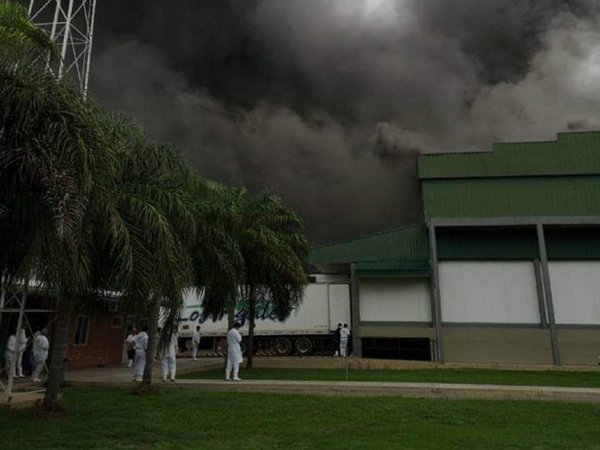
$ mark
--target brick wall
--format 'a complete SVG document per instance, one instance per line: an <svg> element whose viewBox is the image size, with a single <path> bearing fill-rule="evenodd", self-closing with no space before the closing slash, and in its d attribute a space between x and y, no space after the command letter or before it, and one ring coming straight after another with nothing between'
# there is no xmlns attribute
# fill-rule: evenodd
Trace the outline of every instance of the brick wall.
<svg viewBox="0 0 600 450"><path fill-rule="evenodd" d="M121 364L125 329L121 319L121 326L117 327L113 326L113 317L123 317L123 314L118 312L109 312L101 310L96 310L89 314L89 328L87 339L87 343L75 345L77 322L79 314L74 314L70 323L69 344L67 349L68 369L76 369L115 365Z"/></svg>

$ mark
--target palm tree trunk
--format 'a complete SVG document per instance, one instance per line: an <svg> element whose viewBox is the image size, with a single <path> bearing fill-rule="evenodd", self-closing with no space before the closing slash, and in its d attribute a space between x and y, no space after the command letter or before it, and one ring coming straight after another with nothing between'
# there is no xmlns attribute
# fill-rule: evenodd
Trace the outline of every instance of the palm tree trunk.
<svg viewBox="0 0 600 450"><path fill-rule="evenodd" d="M149 314L148 335L149 335L148 346L146 356L146 363L144 371L143 380L144 384L150 384L152 379L154 356L156 352L158 327L160 308L160 297L156 294L152 300L149 310Z"/></svg>
<svg viewBox="0 0 600 450"><path fill-rule="evenodd" d="M235 308L236 304L235 303L235 299L229 301L227 309L228 327L228 329L231 329L235 323Z"/></svg>
<svg viewBox="0 0 600 450"><path fill-rule="evenodd" d="M248 316L249 330L248 334L247 357L247 368L250 369L253 367L254 343L254 331L255 325L256 307L255 288L254 286L250 286L248 298Z"/></svg>
<svg viewBox="0 0 600 450"><path fill-rule="evenodd" d="M49 372L45 396L43 402L44 409L49 410L55 409L57 405L59 391L64 379L65 359L68 342L70 320L72 309L72 303L71 298L63 295L57 299L57 307L56 320L51 345Z"/></svg>

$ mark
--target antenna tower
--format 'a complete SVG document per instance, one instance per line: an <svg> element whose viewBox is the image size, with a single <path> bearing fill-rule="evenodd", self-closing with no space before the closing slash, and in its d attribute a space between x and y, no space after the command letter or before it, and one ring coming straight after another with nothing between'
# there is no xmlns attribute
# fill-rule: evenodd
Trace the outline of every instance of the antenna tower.
<svg viewBox="0 0 600 450"><path fill-rule="evenodd" d="M75 82L76 80L85 98L88 88L94 28L94 19L97 0L29 0L29 16L32 21L47 32L60 49L61 60L52 69L60 79L65 75L72 76Z"/></svg>

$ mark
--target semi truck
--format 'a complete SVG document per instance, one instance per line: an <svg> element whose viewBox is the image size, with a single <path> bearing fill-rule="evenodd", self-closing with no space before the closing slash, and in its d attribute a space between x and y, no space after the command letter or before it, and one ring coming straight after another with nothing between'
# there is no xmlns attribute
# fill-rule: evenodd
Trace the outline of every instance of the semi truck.
<svg viewBox="0 0 600 450"><path fill-rule="evenodd" d="M255 349L258 354L263 354L285 356L294 354L304 356L312 354L333 354L336 349L336 329L339 324L350 323L350 288L347 282L318 281L310 283L306 286L302 302L284 322L278 321L274 315L267 295L259 296L256 310L255 333ZM217 321L202 319L202 293L189 289L184 294L184 305L178 328L180 347L189 349L191 345L191 336L196 327L200 325L201 341L200 348L214 355L222 352L228 328L227 316ZM247 307L243 301L238 301L235 310L235 321L242 325L240 331L243 337L242 350L244 353L246 346L244 341L248 335Z"/></svg>

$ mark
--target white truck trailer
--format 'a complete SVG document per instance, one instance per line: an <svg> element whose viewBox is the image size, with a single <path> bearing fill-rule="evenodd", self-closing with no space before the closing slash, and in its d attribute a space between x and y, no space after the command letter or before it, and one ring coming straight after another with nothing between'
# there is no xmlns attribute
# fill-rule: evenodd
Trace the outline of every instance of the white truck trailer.
<svg viewBox="0 0 600 450"><path fill-rule="evenodd" d="M270 302L266 299L260 299L257 303L255 333L255 348L258 353L274 354L283 356L292 354L309 355L314 352L332 354L336 349L336 328L339 323L350 323L350 289L348 283L326 282L317 282L307 285L302 303L293 311L288 319L282 323L273 317ZM179 329L180 347L190 348L192 332L199 326L202 337L200 348L214 352L219 352L227 332L227 316L218 321L202 320L201 307L202 295L190 290L184 294L184 308L180 318ZM248 336L247 308L240 301L236 307L236 321L242 324L240 331L243 337ZM246 345L242 345L244 352Z"/></svg>

